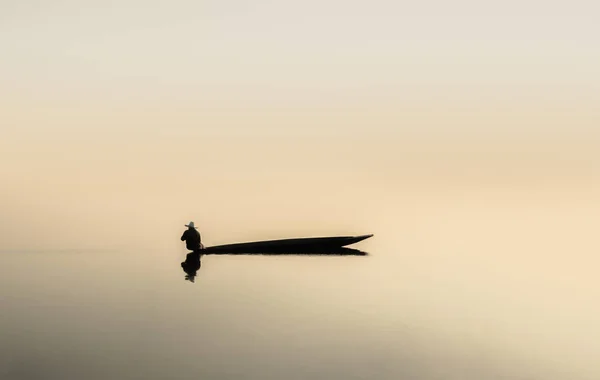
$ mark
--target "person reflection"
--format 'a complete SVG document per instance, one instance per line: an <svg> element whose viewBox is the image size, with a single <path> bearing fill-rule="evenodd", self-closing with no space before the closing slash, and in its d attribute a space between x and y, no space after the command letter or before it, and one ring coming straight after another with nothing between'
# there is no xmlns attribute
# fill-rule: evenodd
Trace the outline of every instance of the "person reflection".
<svg viewBox="0 0 600 380"><path fill-rule="evenodd" d="M186 274L185 276L185 280L194 283L197 272L201 268L201 263L200 259L201 255L199 251L195 251L187 254L185 261L180 264Z"/></svg>

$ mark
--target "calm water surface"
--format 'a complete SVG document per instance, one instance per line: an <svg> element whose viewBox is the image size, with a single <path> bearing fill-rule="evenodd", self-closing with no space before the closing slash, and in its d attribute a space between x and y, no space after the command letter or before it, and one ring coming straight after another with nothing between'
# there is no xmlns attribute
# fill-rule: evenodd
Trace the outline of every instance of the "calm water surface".
<svg viewBox="0 0 600 380"><path fill-rule="evenodd" d="M597 219L598 202L585 200L592 210L575 201L557 206L539 199L525 207L492 196L465 199L458 193L444 197L413 196L390 203L395 195L382 196L363 209L338 212L347 225L314 229L307 223L269 224L231 223L231 232L222 231L216 237L203 233L205 245L293 236L375 233L375 237L354 246L369 253L367 257L229 256L204 256L195 283L186 281L180 264L187 253L179 239L185 220L164 229L147 231L153 242L134 249L3 250L0 255L2 310L0 317L0 379L381 379L598 379L600 368L596 361L600 347L599 310L597 305L599 284L594 267L598 247L592 227Z"/></svg>

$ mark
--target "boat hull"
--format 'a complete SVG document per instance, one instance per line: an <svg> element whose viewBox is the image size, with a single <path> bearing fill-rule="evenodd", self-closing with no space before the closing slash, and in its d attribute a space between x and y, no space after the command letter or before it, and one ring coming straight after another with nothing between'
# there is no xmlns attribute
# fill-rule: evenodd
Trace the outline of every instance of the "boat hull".
<svg viewBox="0 0 600 380"><path fill-rule="evenodd" d="M362 235L360 236L348 236L326 237L304 238L284 239L230 244L207 247L201 250L202 254L224 254L247 253L305 253L332 252L345 246L359 242L373 236L374 235Z"/></svg>

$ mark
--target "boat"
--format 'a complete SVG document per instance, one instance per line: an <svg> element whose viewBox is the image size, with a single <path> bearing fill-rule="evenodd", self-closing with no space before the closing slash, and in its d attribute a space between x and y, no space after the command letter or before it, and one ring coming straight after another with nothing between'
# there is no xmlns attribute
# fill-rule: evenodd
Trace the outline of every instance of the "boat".
<svg viewBox="0 0 600 380"><path fill-rule="evenodd" d="M373 233L368 235L324 237L300 238L259 241L212 246L206 247L200 251L203 254L225 254L248 253L315 253L323 252L324 255L328 252L334 252L348 245L356 243L372 237Z"/></svg>
<svg viewBox="0 0 600 380"><path fill-rule="evenodd" d="M253 251L241 250L233 252L223 251L214 251L206 253L201 250L194 252L190 252L190 254L195 254L200 256L207 255L245 255L268 256L281 256L285 255L292 256L367 256L368 253L360 250L344 247L339 248L325 249L314 248L302 249L287 249L283 248L277 249L266 249Z"/></svg>

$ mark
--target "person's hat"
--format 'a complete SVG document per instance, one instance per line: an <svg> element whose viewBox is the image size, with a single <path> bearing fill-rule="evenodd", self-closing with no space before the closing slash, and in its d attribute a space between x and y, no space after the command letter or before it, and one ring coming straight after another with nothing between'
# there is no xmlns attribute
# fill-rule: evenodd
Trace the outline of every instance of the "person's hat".
<svg viewBox="0 0 600 380"><path fill-rule="evenodd" d="M195 227L194 223L192 220L190 223L185 225L187 227L194 228L198 228L196 227Z"/></svg>

